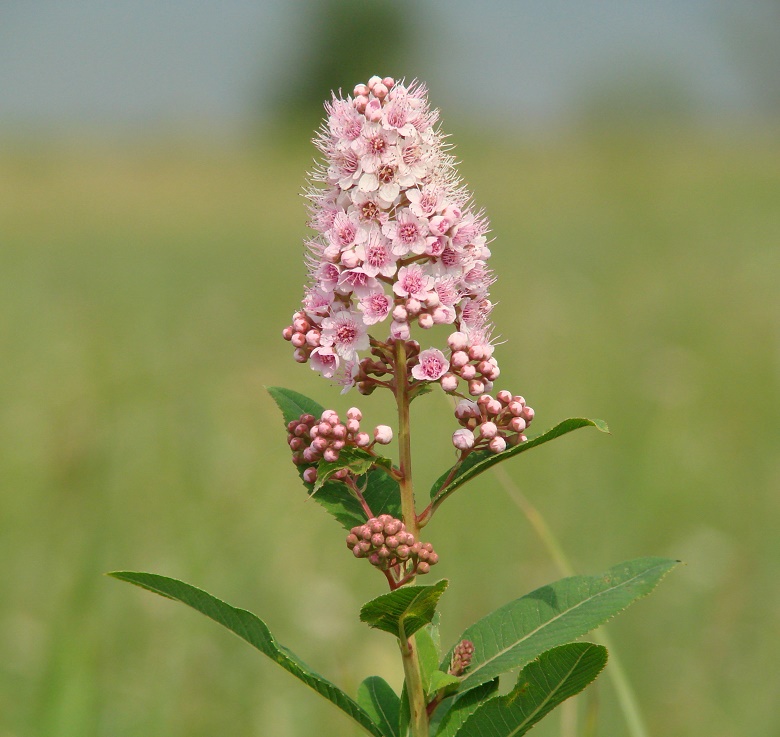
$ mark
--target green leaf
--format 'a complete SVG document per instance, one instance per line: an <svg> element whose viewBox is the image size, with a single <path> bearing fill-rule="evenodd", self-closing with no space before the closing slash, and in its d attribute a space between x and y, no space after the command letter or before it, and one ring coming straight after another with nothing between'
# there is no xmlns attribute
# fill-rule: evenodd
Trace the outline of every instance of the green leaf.
<svg viewBox="0 0 780 737"><path fill-rule="evenodd" d="M438 669L438 665L440 654L431 635L429 626L421 629L417 632L414 639L414 643L417 649L418 659L420 666L422 684L424 692L429 693L429 681L432 673Z"/></svg>
<svg viewBox="0 0 780 737"><path fill-rule="evenodd" d="M318 465L318 469L317 480L314 485L311 494L315 494L335 473L343 469L347 469L357 476L365 475L376 461L366 450L360 448L346 447L340 451L338 460L334 462L329 462L321 460Z"/></svg>
<svg viewBox="0 0 780 737"><path fill-rule="evenodd" d="M481 705L466 721L457 733L457 737L521 737L552 710L566 699L579 693L596 678L606 665L607 651L603 646L586 643L570 643L545 652L523 669L519 675L515 688L507 695L494 698Z"/></svg>
<svg viewBox="0 0 780 737"><path fill-rule="evenodd" d="M467 629L456 641L467 639L474 643L475 650L470 667L463 678L461 691L472 688L488 681L503 673L526 664L548 649L576 639L610 619L636 600L650 593L658 583L679 561L648 556L620 564L599 575L569 577L540 588L501 607ZM444 670L452 655L452 649L444 658L440 667Z"/></svg>
<svg viewBox="0 0 780 737"><path fill-rule="evenodd" d="M541 435L509 448L501 453L493 453L487 450L473 452L468 455L450 481L445 484L453 470L452 468L446 472L434 483L430 493L434 510L438 507L450 494L465 483L494 465L506 460L582 427L592 426L603 432L610 432L605 422L601 420L592 420L584 418L571 418L565 420Z"/></svg>
<svg viewBox="0 0 780 737"><path fill-rule="evenodd" d="M437 669L432 672L429 675L428 687L427 692L432 695L443 689L451 689L452 691L456 690L460 683L460 679L456 676L455 676ZM455 689L450 688L455 685Z"/></svg>
<svg viewBox="0 0 780 737"><path fill-rule="evenodd" d="M303 414L311 414L318 418L320 417L325 408L315 401L295 391L281 387L272 386L266 388L269 393L281 410L284 420L285 426L290 422L298 419Z"/></svg>
<svg viewBox="0 0 780 737"><path fill-rule="evenodd" d="M361 608L360 619L372 627L388 632L401 639L409 637L432 620L439 599L447 587L448 581L444 579L431 586L405 586L380 596L368 602Z"/></svg>
<svg viewBox="0 0 780 737"><path fill-rule="evenodd" d="M364 523L367 517L358 500L353 497L342 483L322 479L322 462L318 471L318 483L321 478L324 482L313 495L314 485L303 482L309 494L347 530ZM359 482L361 486L365 485L364 498L375 515L389 514L400 519L402 513L401 508L399 484L383 470L373 469L365 476L360 477ZM324 408L313 400L295 391L279 387L267 387L268 391L282 412L285 424L307 413L320 417ZM388 459L375 459L375 463L384 466L391 463ZM304 468L299 466L298 472L301 477ZM365 466L361 471L365 474Z"/></svg>
<svg viewBox="0 0 780 737"><path fill-rule="evenodd" d="M495 679L454 697L445 700L436 710L431 721L432 733L439 737L453 737L464 723L477 709L483 703L497 692L499 684L499 678Z"/></svg>
<svg viewBox="0 0 780 737"><path fill-rule="evenodd" d="M136 585L165 597L184 603L232 631L346 713L370 734L376 737L386 737L364 709L339 688L313 671L288 649L276 642L265 623L251 612L233 607L201 590L178 580L151 573L119 571L107 574L113 577Z"/></svg>
<svg viewBox="0 0 780 737"><path fill-rule="evenodd" d="M399 730L400 701L398 696L383 678L377 676L367 677L360 685L357 694L357 702L366 712L380 729L385 737L400 737Z"/></svg>

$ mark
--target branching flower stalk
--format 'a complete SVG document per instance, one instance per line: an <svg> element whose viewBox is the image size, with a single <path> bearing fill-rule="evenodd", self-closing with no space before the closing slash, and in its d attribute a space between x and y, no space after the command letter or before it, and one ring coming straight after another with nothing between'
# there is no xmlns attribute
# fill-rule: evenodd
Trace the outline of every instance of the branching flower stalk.
<svg viewBox="0 0 780 737"><path fill-rule="evenodd" d="M501 371L496 358L489 290L495 278L489 267L488 222L458 178L444 136L437 127L438 112L429 108L424 85L377 77L355 87L351 96L335 96L326 104L327 118L314 142L325 159L312 174L307 194L313 236L307 242L308 282L301 305L282 334L292 345L295 360L365 397L380 389L393 392L397 414L397 431L384 423L367 430L359 407L350 407L345 417L290 389L268 388L284 416L292 459L308 492L345 528L347 550L380 571L390 590L362 606L361 620L396 637L403 662L406 702L378 675L365 679L355 700L277 643L262 620L179 581L152 574L123 572L112 575L185 603L225 625L341 709L373 737L472 737L488 733L501 737L523 734L548 712L593 681L607 662L604 646L571 641L603 623L651 589L676 562L654 557L627 562L598 576L568 578L513 601L469 627L447 653L440 651L436 607L449 582L418 583L440 560L431 542L420 539L439 507L458 489L488 468L574 430L591 425L606 432L603 421L572 418L529 440L525 434L535 415L523 396L506 389L493 392ZM455 398L454 463L433 485L428 505L416 512L410 417L410 402L435 388ZM448 331L445 343L423 348L418 340L437 325ZM515 688L504 697L497 692L499 676L521 668ZM398 465L381 454L394 438L398 441Z"/></svg>

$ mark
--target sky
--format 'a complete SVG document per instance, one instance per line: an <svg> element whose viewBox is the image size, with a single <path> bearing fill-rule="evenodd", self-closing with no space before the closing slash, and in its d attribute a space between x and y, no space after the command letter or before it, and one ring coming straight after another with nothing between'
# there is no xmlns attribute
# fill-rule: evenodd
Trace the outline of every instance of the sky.
<svg viewBox="0 0 780 737"><path fill-rule="evenodd" d="M423 39L418 67L407 72L426 80L438 105L501 124L535 126L561 125L583 114L594 101L622 95L656 95L663 105L666 98L705 119L724 120L751 116L760 112L765 65L779 59L776 54L767 61L745 53L751 33L766 43L768 23L778 23L777 6L768 0L621 0L582 1L522 0L418 0L419 16L407 19ZM237 0L71 0L0 1L0 126L15 127L128 129L183 124L240 131L250 117L268 115L276 77L298 58L310 5L300 0L281 2Z"/></svg>

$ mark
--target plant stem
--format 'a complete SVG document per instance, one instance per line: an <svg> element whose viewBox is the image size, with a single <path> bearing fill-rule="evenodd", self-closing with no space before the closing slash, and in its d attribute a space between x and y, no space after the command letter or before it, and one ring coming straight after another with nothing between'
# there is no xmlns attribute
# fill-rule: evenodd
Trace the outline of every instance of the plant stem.
<svg viewBox="0 0 780 737"><path fill-rule="evenodd" d="M400 478L400 489L403 520L407 530L417 538L419 537L419 528L416 514L412 476L409 395L406 346L403 340L396 340L393 346L394 368L394 392L397 404ZM403 633L399 640L403 663L406 686L410 709L410 724L412 737L429 737L429 724L425 701L420 664L414 638L407 638ZM413 575L407 583L415 581Z"/></svg>
<svg viewBox="0 0 780 737"><path fill-rule="evenodd" d="M417 538L419 534L419 529L416 516L412 475L410 425L409 406L409 392L407 372L407 356L404 341L396 340L394 344L394 369L395 375L394 386L398 415L400 482L400 486L403 520L407 530Z"/></svg>
<svg viewBox="0 0 780 737"><path fill-rule="evenodd" d="M418 656L414 638L398 638L402 656L406 687L410 709L410 724L412 737L429 737L429 721L426 707Z"/></svg>

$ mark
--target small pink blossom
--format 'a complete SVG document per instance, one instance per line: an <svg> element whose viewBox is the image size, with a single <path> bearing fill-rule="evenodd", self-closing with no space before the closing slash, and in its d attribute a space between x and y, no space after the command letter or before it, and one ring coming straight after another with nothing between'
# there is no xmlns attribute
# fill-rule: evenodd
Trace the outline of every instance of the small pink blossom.
<svg viewBox="0 0 780 737"><path fill-rule="evenodd" d="M410 209L404 208L397 212L395 221L389 221L381 230L392 242L393 253L402 256L410 253L421 254L425 252L427 245L428 226L425 220L416 216Z"/></svg>
<svg viewBox="0 0 780 737"><path fill-rule="evenodd" d="M397 268L397 257L392 254L389 241L382 236L377 230L370 232L367 241L356 247L356 254L361 259L363 271L368 275L374 277L380 276L391 277L395 275Z"/></svg>
<svg viewBox="0 0 780 737"><path fill-rule="evenodd" d="M391 299L383 292L373 292L361 298L358 308L363 314L363 320L366 325L373 325L386 319L389 314L393 304Z"/></svg>
<svg viewBox="0 0 780 737"><path fill-rule="evenodd" d="M422 267L418 264L411 264L411 265L399 268L398 279L393 286L393 290L396 295L403 297L409 297L417 299L421 301L426 299L427 295L431 291L434 282L433 277L425 273Z"/></svg>
<svg viewBox="0 0 780 737"><path fill-rule="evenodd" d="M449 369L449 362L441 351L434 348L420 352L418 364L413 367L411 372L413 377L420 381L435 381L441 378Z"/></svg>
<svg viewBox="0 0 780 737"><path fill-rule="evenodd" d="M340 357L351 361L355 360L358 351L367 349L369 345L369 338L361 315L348 310L341 310L322 320L321 345L331 347Z"/></svg>
<svg viewBox="0 0 780 737"><path fill-rule="evenodd" d="M340 360L338 356L328 347L318 347L313 350L309 359L311 368L321 373L326 378L332 378L339 366Z"/></svg>

